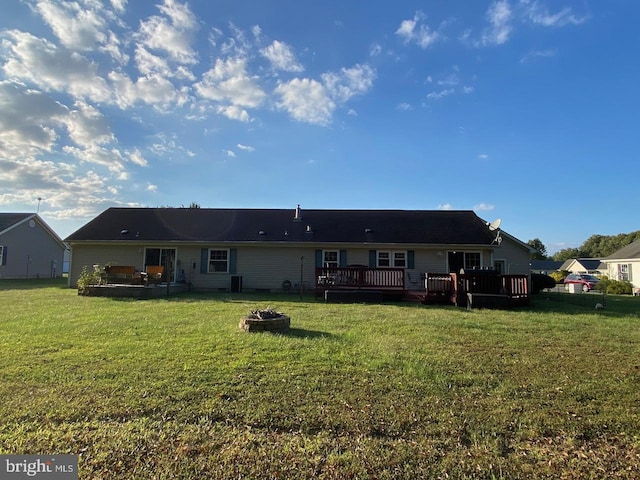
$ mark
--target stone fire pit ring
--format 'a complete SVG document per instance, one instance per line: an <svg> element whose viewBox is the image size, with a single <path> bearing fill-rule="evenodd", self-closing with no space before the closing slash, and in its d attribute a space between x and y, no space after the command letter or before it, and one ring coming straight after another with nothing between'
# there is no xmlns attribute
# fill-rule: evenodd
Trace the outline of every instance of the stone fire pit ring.
<svg viewBox="0 0 640 480"><path fill-rule="evenodd" d="M290 329L290 317L280 312L276 312L272 310L265 310L261 311L253 311L247 316L240 319L239 326L240 329L246 332L265 332L287 333Z"/></svg>

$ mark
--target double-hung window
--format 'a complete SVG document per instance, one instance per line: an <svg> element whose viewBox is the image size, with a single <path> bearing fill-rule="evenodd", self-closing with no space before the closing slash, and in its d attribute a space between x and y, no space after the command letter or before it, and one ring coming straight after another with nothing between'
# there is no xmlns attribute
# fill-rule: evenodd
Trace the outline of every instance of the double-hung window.
<svg viewBox="0 0 640 480"><path fill-rule="evenodd" d="M209 264L208 273L225 273L229 272L229 250L225 249L209 249Z"/></svg>
<svg viewBox="0 0 640 480"><path fill-rule="evenodd" d="M339 250L323 250L323 266L327 268L339 268Z"/></svg>
<svg viewBox="0 0 640 480"><path fill-rule="evenodd" d="M481 268L481 257L479 252L466 252L464 255L464 264L466 269Z"/></svg>
<svg viewBox="0 0 640 480"><path fill-rule="evenodd" d="M386 267L390 267L405 268L407 265L407 251L377 251L377 267L382 268Z"/></svg>
<svg viewBox="0 0 640 480"><path fill-rule="evenodd" d="M628 264L619 264L618 267L618 274L619 280L624 281L631 281L631 272L630 265Z"/></svg>

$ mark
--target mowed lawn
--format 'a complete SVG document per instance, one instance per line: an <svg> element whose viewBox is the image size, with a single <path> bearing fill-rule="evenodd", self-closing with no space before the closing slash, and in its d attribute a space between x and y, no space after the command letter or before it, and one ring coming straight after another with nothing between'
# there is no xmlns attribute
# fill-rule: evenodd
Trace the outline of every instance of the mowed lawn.
<svg viewBox="0 0 640 480"><path fill-rule="evenodd" d="M0 454L78 454L81 479L377 478L382 479L453 478L576 478L640 478L640 298L609 296L606 310L595 311L592 297L550 293L535 297L531 307L509 311L474 310L414 304L354 305L326 304L311 297L268 295L191 294L147 301L80 297L58 281L16 282L0 281ZM287 335L241 333L238 320L253 309L272 307L292 316L292 332Z"/></svg>

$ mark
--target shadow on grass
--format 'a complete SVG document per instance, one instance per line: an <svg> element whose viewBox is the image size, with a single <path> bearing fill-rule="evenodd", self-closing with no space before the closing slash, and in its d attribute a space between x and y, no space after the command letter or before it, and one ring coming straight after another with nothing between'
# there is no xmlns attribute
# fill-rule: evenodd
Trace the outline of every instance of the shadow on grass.
<svg viewBox="0 0 640 480"><path fill-rule="evenodd" d="M0 279L0 291L5 290L28 290L48 288L55 288L68 289L68 282L67 278L61 278L36 278L14 279Z"/></svg>
<svg viewBox="0 0 640 480"><path fill-rule="evenodd" d="M298 328L290 328L289 332L284 335L297 338L315 339L320 338L331 338L333 335L329 333L325 332L304 329Z"/></svg>
<svg viewBox="0 0 640 480"><path fill-rule="evenodd" d="M599 292L595 292L574 294L551 292L542 292L539 294L533 295L531 305L527 308L531 311L570 314L596 313L609 316L613 315L618 316L622 314L638 314L640 311L640 298L634 297L627 295L604 295ZM604 308L600 310L595 309L597 304L601 304Z"/></svg>

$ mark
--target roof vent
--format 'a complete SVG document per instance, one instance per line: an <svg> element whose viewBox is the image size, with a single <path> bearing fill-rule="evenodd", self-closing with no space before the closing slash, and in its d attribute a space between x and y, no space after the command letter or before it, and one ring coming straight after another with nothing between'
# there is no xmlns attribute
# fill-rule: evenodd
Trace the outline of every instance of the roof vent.
<svg viewBox="0 0 640 480"><path fill-rule="evenodd" d="M261 236L266 234L267 233L263 230L260 230L259 232L259 236L260 234Z"/></svg>
<svg viewBox="0 0 640 480"><path fill-rule="evenodd" d="M122 229L120 233L123 235L125 235L129 233L129 230L127 229Z"/></svg>
<svg viewBox="0 0 640 480"><path fill-rule="evenodd" d="M310 225L307 225L306 229L306 233L313 233L313 231Z"/></svg>
<svg viewBox="0 0 640 480"><path fill-rule="evenodd" d="M294 217L294 221L300 222L302 219L302 214L300 205L298 204L295 210Z"/></svg>
<svg viewBox="0 0 640 480"><path fill-rule="evenodd" d="M365 234L366 233L368 234L373 232L374 231L370 228L365 228L364 232L365 230Z"/></svg>

